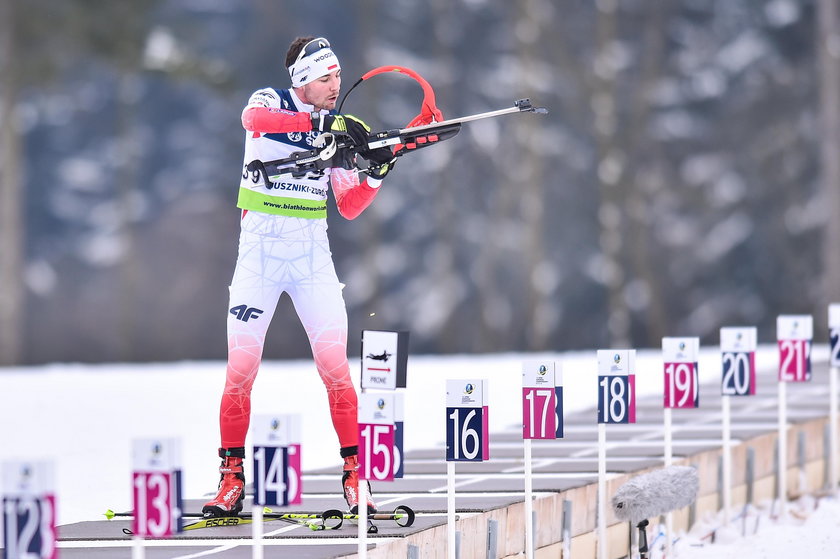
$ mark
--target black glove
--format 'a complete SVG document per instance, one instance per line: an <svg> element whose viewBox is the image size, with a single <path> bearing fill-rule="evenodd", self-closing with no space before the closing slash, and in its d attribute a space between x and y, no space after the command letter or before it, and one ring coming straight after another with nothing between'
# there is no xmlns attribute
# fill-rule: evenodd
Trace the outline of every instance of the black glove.
<svg viewBox="0 0 840 559"><path fill-rule="evenodd" d="M311 117L313 130L316 130L349 135L355 146L366 148L370 131L370 127L361 120L352 115L322 115L319 113L312 113Z"/></svg>
<svg viewBox="0 0 840 559"><path fill-rule="evenodd" d="M396 160L392 153L388 162L380 163L375 163L372 161L366 172L369 177L374 179L381 180L394 168ZM380 149L386 149L385 147Z"/></svg>

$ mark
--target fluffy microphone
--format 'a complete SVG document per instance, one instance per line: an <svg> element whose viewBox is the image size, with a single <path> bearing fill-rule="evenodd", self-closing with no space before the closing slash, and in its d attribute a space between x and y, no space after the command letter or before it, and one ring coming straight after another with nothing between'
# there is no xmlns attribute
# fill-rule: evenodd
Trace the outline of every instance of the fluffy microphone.
<svg viewBox="0 0 840 559"><path fill-rule="evenodd" d="M695 501L699 488L699 481L696 469L688 466L671 466L634 477L618 489L612 499L613 512L619 520L637 523L689 505Z"/></svg>

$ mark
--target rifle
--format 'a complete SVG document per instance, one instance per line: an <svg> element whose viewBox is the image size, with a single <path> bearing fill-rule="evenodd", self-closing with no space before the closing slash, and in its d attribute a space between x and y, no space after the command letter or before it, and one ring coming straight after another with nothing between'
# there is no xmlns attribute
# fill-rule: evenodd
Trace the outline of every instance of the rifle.
<svg viewBox="0 0 840 559"><path fill-rule="evenodd" d="M313 149L294 152L288 157L271 161L254 160L247 165L247 170L252 173L259 172L267 184L278 181L283 175L288 174L295 178L300 178L311 172L318 172L330 167L357 168L354 155L365 148L372 149L391 146L395 146L394 156L399 157L407 153L454 137L460 130L463 123L515 113L529 112L539 114L548 114L548 109L541 107L534 107L529 99L520 99L510 108L486 112L438 122L382 131L370 135L366 146L355 145L349 136L343 134L323 133L316 138Z"/></svg>

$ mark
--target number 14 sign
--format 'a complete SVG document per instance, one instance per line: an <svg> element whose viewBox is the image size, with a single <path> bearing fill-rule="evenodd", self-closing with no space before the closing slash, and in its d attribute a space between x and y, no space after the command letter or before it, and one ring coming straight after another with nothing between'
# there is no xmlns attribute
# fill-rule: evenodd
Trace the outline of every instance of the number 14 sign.
<svg viewBox="0 0 840 559"><path fill-rule="evenodd" d="M522 394L523 416L523 439L554 439L563 437L563 400L562 371L553 362L531 361L523 364L523 383Z"/></svg>

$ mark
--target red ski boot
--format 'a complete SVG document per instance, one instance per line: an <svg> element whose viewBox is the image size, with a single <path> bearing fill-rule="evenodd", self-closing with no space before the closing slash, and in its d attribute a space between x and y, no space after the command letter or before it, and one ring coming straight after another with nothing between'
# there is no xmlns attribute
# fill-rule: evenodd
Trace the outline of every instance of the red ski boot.
<svg viewBox="0 0 840 559"><path fill-rule="evenodd" d="M358 474L358 459L357 454L344 458L345 461L343 470L342 483L345 498L349 507L351 514L358 514L358 485L359 481ZM368 481L367 484L366 498L368 514L372 514L376 513L377 509L372 497L371 487Z"/></svg>
<svg viewBox="0 0 840 559"><path fill-rule="evenodd" d="M226 449L219 449L219 456L223 459L219 469L221 476L217 496L203 506L202 511L205 517L215 517L236 516L243 508L245 492L245 480L243 464L244 454L244 447Z"/></svg>

